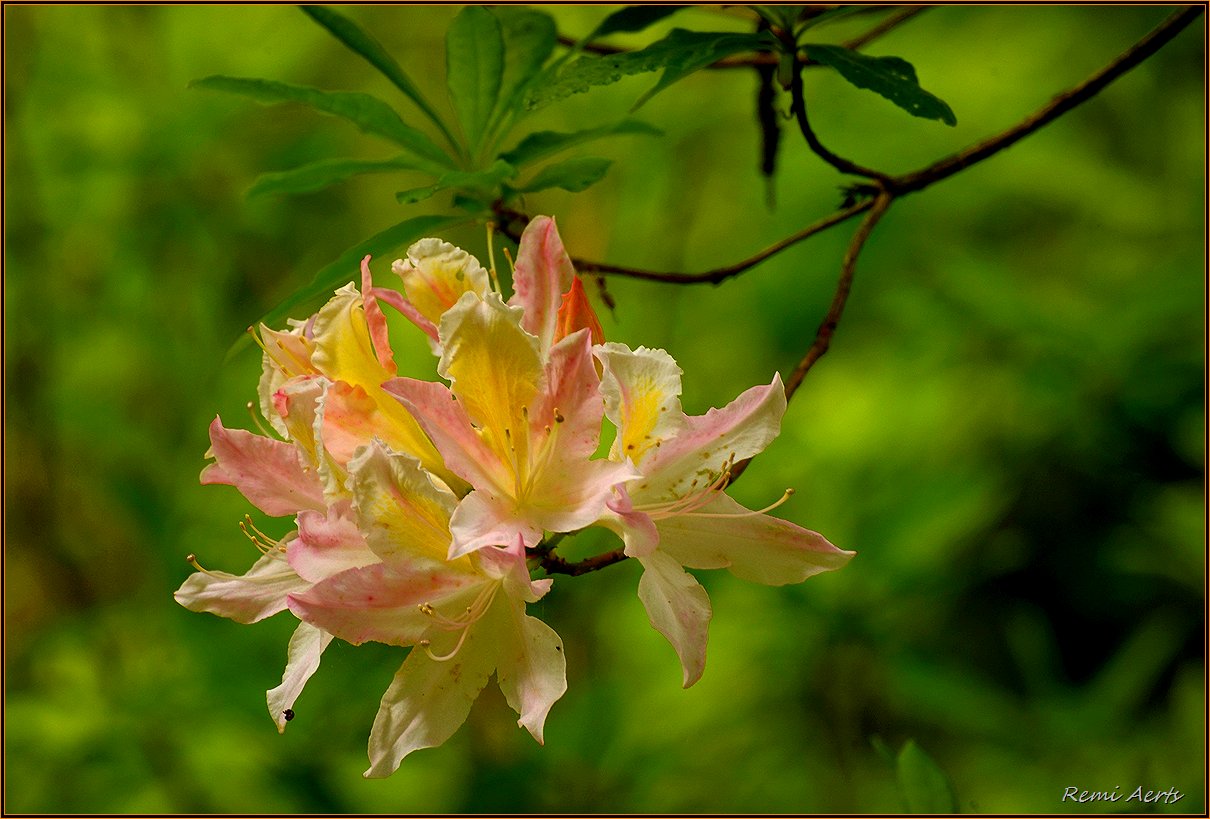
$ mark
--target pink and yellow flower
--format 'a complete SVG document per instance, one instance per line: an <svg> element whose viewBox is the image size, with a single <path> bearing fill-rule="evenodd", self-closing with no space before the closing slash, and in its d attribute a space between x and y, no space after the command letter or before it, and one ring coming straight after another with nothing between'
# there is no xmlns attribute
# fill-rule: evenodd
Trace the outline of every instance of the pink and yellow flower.
<svg viewBox="0 0 1210 819"><path fill-rule="evenodd" d="M632 349L610 342L595 351L605 370L602 386L607 416L618 430L610 455L613 460L632 460L643 475L617 487L601 522L621 535L628 555L638 559L645 569L638 589L652 625L671 642L682 662L685 688L702 675L711 609L705 590L682 568L709 569L725 568L738 577L771 586L800 582L813 575L842 567L854 553L838 549L817 533L766 514L773 506L757 511L748 510L724 494L734 464L760 452L777 436L787 403L779 375L768 385L751 388L722 409L712 409L703 416L686 416L680 406L681 370L665 350Z"/></svg>

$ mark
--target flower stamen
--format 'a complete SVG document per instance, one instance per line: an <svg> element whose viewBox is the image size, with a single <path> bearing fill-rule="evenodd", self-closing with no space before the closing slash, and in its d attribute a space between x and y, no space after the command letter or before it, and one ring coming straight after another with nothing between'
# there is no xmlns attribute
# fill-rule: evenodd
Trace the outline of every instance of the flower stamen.
<svg viewBox="0 0 1210 819"><path fill-rule="evenodd" d="M715 513L687 512L682 514L690 516L702 518L738 518L755 516L764 514L784 504L796 491L792 488L787 488L781 497L773 503L759 510L748 510L743 512L733 513Z"/></svg>

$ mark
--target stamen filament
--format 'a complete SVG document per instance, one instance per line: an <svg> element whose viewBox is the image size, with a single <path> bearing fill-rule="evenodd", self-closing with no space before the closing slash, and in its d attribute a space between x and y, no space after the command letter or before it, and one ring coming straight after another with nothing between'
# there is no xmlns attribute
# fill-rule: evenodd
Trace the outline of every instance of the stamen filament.
<svg viewBox="0 0 1210 819"><path fill-rule="evenodd" d="M487 233L487 242L489 262L489 268L488 270L493 288L497 294L502 295L502 289L498 278L496 262L494 252L494 235L496 224L490 221L486 223Z"/></svg>
<svg viewBox="0 0 1210 819"><path fill-rule="evenodd" d="M469 631L469 625L462 632L457 643L454 647L448 654L440 656L434 654L431 649L430 645L425 641L421 644L423 649L429 658L437 662L444 662L453 658L460 650L464 642Z"/></svg>
<svg viewBox="0 0 1210 819"><path fill-rule="evenodd" d="M748 510L744 512L734 513L710 513L690 512L684 513L684 515L702 518L738 518L755 516L764 514L782 505L793 495L795 490L789 487L778 500L762 509L758 510Z"/></svg>
<svg viewBox="0 0 1210 819"><path fill-rule="evenodd" d="M254 402L250 401L246 403L246 407L253 422L261 433L266 437L276 440L284 440L274 431L270 431L262 422L260 413L256 409Z"/></svg>

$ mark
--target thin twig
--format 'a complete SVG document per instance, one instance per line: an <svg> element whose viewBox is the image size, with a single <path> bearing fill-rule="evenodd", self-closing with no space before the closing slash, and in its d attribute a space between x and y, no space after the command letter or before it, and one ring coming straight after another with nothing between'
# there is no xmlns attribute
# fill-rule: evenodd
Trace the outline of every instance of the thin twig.
<svg viewBox="0 0 1210 819"><path fill-rule="evenodd" d="M817 234L846 221L870 208L873 202L867 199L829 215L782 239L750 257L730 265L696 273L664 272L635 268L572 257L573 266L581 273L622 276L644 280L678 284L710 283L716 285L740 274L786 249ZM518 222L523 226L530 219L527 215L497 204L495 211L501 231L517 241L521 233L515 226Z"/></svg>
<svg viewBox="0 0 1210 819"><path fill-rule="evenodd" d="M917 6L906 6L897 13L888 17L864 34L844 42L843 46L850 49L858 50L888 33L922 12L932 7L924 4Z"/></svg>
<svg viewBox="0 0 1210 819"><path fill-rule="evenodd" d="M876 180L884 184L891 179L888 175L879 171L865 167L837 155L821 143L809 123L803 90L802 72L796 70L791 77L791 106L793 114L808 146L815 154L841 173L856 175Z"/></svg>
<svg viewBox="0 0 1210 819"><path fill-rule="evenodd" d="M844 310L851 288L858 257L874 227L885 213L894 199L892 194L883 192L874 201L870 210L856 230L842 260L841 270L832 302L824 319L818 329L812 344L785 384L786 399L790 399L801 384L806 374L820 357L826 353Z"/></svg>
<svg viewBox="0 0 1210 819"><path fill-rule="evenodd" d="M1104 68L1082 83L1058 95L1048 104L1007 130L917 171L895 177L890 187L898 194L918 191L988 158L1048 124L1094 96L1115 80L1154 54L1202 13L1203 6L1189 6L1175 13Z"/></svg>
<svg viewBox="0 0 1210 819"><path fill-rule="evenodd" d="M1156 52L1201 13L1202 7L1191 6L1175 14L1100 71L1081 84L1059 95L1050 103L1011 128L951 156L919 170L887 179L884 183L886 189L897 195L919 191L988 158L1042 127L1101 91L1111 82ZM624 276L644 280L678 284L719 283L740 274L791 246L868 210L873 203L867 200L823 218L748 258L734 264L698 273L662 272L573 258L578 270L600 274ZM518 220L528 221L527 215L498 206L496 210L503 231L515 240L520 233L508 223Z"/></svg>
<svg viewBox="0 0 1210 819"><path fill-rule="evenodd" d="M539 564L548 574L563 574L571 576L577 576L601 569L607 566L624 561L628 558L623 549L618 549L613 551L593 556L577 562L569 562L550 551L540 557Z"/></svg>
<svg viewBox="0 0 1210 819"><path fill-rule="evenodd" d="M811 345L785 384L785 395L788 402L800 386L806 374L817 361L826 353L843 313L852 285L858 257L873 229L893 202L894 195L884 191L878 195L869 211L856 230L843 258L835 292L827 314L818 329ZM748 458L735 464L731 471L729 484L734 484L747 468L752 459Z"/></svg>
<svg viewBox="0 0 1210 819"><path fill-rule="evenodd" d="M898 196L922 190L995 154L1046 125L1095 95L1117 78L1150 57L1192 22L1204 10L1199 6L1190 6L1176 13L1087 81L1054 98L1050 103L1010 129L917 171L887 179L877 196L824 218L740 263L697 274L662 273L577 260L575 264L580 270L674 283L719 282L736 275L794 244L863 212L869 211L855 232L842 261L841 270L831 305L810 346L784 386L787 400L793 396L814 364L826 353L843 313L850 292L858 258L874 227ZM548 573L576 576L594 571L628 559L620 548L576 562L568 562L548 548L533 554ZM496 209L505 233L517 237L510 223L518 219L526 222L527 216L497 205ZM735 465L729 482L736 481L750 463L750 458Z"/></svg>

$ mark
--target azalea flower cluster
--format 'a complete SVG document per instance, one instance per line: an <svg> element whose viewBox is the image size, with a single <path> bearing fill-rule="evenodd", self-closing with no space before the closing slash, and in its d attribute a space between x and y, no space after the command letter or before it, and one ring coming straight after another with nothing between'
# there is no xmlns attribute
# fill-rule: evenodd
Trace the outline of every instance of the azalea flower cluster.
<svg viewBox="0 0 1210 819"><path fill-rule="evenodd" d="M845 564L850 556L816 533L739 504L724 493L734 464L761 451L778 434L787 399L779 377L702 416L686 416L680 405L681 370L667 352L606 341L551 218L532 220L519 241L512 297L505 302L494 277L470 254L436 238L420 240L391 268L401 279L403 292L373 285L367 256L361 267L361 290L349 283L312 317L279 331L261 325L257 338L264 352L259 409L276 435L227 428L215 418L202 483L233 485L266 516L293 516L296 529L281 539L269 538L247 517L241 527L263 554L243 576L198 568L175 593L181 605L250 623L287 610L298 619L281 684L267 692L268 710L281 731L293 716L293 704L334 636L353 644L374 641L411 648L382 700L369 738L370 777L387 776L414 750L441 744L455 732L492 674L520 722L541 744L546 714L567 689L561 637L525 609L550 591L552 577L532 578L554 537L596 526L614 531L643 569L638 591L653 626L671 642L681 660L686 688L698 680L704 669L710 601L689 569L727 569L738 577L770 585L793 583ZM402 313L427 336L444 383L397 377L383 305ZM616 432L607 456L597 457L604 418Z"/></svg>

